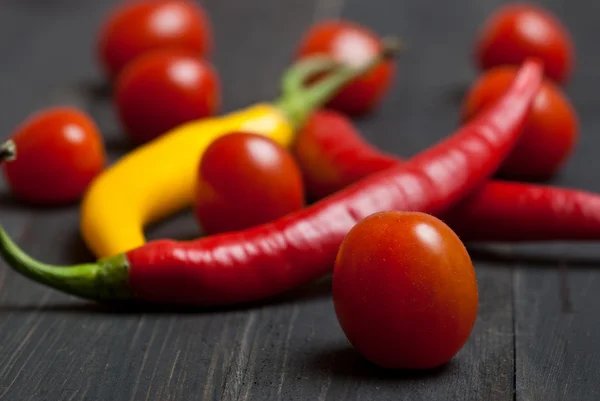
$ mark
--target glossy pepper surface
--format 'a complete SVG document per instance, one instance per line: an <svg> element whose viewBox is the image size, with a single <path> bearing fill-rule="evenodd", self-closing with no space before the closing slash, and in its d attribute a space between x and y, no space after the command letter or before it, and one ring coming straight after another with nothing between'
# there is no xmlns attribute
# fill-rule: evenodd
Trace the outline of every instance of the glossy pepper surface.
<svg viewBox="0 0 600 401"><path fill-rule="evenodd" d="M524 64L511 87L498 103L460 129L457 133L415 157L407 164L392 167L362 180L328 198L273 222L242 231L227 233L185 242L166 240L155 241L122 254L93 263L63 268L47 265L32 259L21 251L0 229L0 251L7 262L17 271L37 281L72 294L95 299L111 299L134 298L143 301L201 306L231 304L261 300L276 295L313 280L332 270L338 249L349 230L360 220L376 212L387 210L421 211L433 214L443 212L454 205L480 183L494 173L517 140L529 107L541 81L542 69L540 64L529 60Z"/></svg>

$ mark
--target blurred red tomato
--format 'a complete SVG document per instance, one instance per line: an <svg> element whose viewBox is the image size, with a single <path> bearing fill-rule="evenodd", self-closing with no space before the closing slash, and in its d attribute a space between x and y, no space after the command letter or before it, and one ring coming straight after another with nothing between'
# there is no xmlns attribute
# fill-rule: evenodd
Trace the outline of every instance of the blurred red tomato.
<svg viewBox="0 0 600 401"><path fill-rule="evenodd" d="M333 276L333 300L339 323L352 345L371 362L386 368L421 369L436 367L449 361L465 344L475 323L478 309L478 291L476 277L471 260L463 244L455 233L443 222L429 214L406 212L380 212L372 215L357 223L346 236L337 255Z"/></svg>
<svg viewBox="0 0 600 401"><path fill-rule="evenodd" d="M375 33L356 23L349 21L337 20L320 22L312 26L302 39L297 50L296 59L317 54L327 54L339 62L354 66L361 65L370 61L380 53L382 49L381 39ZM326 106L346 114L354 116L364 114L370 111L381 102L391 85L394 75L395 63L392 59L379 65L369 72L347 84Z"/></svg>
<svg viewBox="0 0 600 401"><path fill-rule="evenodd" d="M106 163L106 158L102 138L95 124L89 116L80 110L70 107L54 107L34 114L24 121L15 131L11 138L16 146L16 159L3 164L3 172L11 190L15 196L25 201L36 204L60 204L73 202L79 199L89 184L103 169Z"/></svg>
<svg viewBox="0 0 600 401"><path fill-rule="evenodd" d="M221 84L217 73L210 63L190 55L186 51L166 49L148 53L138 58L125 68L116 83L116 105L119 117L127 132L136 143L140 144L151 140L183 123L217 114L221 105Z"/></svg>
<svg viewBox="0 0 600 401"><path fill-rule="evenodd" d="M527 57L536 57L544 63L546 75L559 83L564 83L569 77L572 71L574 62L574 51L571 37L566 29L557 18L548 11L531 4L511 4L499 8L485 23L477 39L477 56L480 67L486 69L501 65L520 65Z"/></svg>
<svg viewBox="0 0 600 401"><path fill-rule="evenodd" d="M549 178L558 172L573 151L578 141L578 134L579 124L577 115L566 96L562 92L551 80L545 80L542 84L527 118L523 132L519 140L500 168L500 175L517 179L523 179L544 180ZM464 101L463 108L463 121L466 121L488 107L499 98L508 88L515 77L518 67L507 66L493 68L479 78L471 87Z"/></svg>
<svg viewBox="0 0 600 401"><path fill-rule="evenodd" d="M115 8L103 24L99 36L99 58L107 75L113 80L129 62L148 51L164 48L186 49L200 57L206 56L212 48L212 29L208 18L203 9L192 1L176 0L148 0L144 1L134 0L122 4Z"/></svg>
<svg viewBox="0 0 600 401"><path fill-rule="evenodd" d="M196 201L196 215L199 223L207 234L244 229L274 220L303 207L304 201L304 192L301 173L291 154L273 140L259 135L247 133L232 133L219 138L208 147L200 163L199 178Z"/></svg>

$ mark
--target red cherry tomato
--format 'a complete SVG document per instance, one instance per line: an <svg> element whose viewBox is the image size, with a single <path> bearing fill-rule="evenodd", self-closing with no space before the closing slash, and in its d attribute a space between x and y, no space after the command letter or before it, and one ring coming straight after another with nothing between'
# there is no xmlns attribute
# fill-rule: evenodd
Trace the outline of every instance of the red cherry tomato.
<svg viewBox="0 0 600 401"><path fill-rule="evenodd" d="M449 361L465 344L475 323L478 309L478 291L475 273L471 260L462 242L446 224L431 215L408 212L382 212L371 215L355 225L343 241L336 259L333 277L333 300L339 323L350 342L362 355L372 362L386 368L421 369L436 367Z"/></svg>
<svg viewBox="0 0 600 401"><path fill-rule="evenodd" d="M206 56L212 48L212 28L208 18L203 9L192 1L152 0L126 2L114 10L104 23L100 31L98 47L99 58L108 77L115 78L125 65L142 54L151 50L166 48L186 49L200 57Z"/></svg>
<svg viewBox="0 0 600 401"><path fill-rule="evenodd" d="M200 163L199 172L199 182L196 199L196 217L207 234L243 229L271 221L303 207L304 201L304 191L301 173L291 154L271 139L259 135L247 133L231 133L216 140L207 149Z"/></svg>
<svg viewBox="0 0 600 401"><path fill-rule="evenodd" d="M12 137L16 147L16 159L3 164L3 172L11 190L16 197L28 202L38 204L64 204L78 200L94 177L101 172L105 165L106 159L102 138L94 122L83 112L71 107L55 107L37 113L31 116L18 127Z"/></svg>
<svg viewBox="0 0 600 401"><path fill-rule="evenodd" d="M221 86L217 72L208 62L190 55L186 51L160 50L141 56L126 67L116 82L116 105L119 117L127 132L136 143L140 144L151 140L171 129L183 123L217 114L221 104Z"/></svg>
<svg viewBox="0 0 600 401"><path fill-rule="evenodd" d="M499 174L510 178L521 179L544 180L549 178L558 172L573 151L578 141L579 122L575 111L567 98L557 86L551 80L545 80L542 84L527 118L524 129L518 142L506 159L500 169ZM516 75L517 67L509 66L504 66L492 69L478 79L473 85L466 96L463 106L463 121L467 120L488 107L502 95L507 89Z"/></svg>
<svg viewBox="0 0 600 401"><path fill-rule="evenodd" d="M574 62L574 53L572 40L567 30L556 17L548 11L536 6L528 4L512 4L501 7L487 20L482 29L477 40L477 57L480 68L487 69L501 65L519 65L528 57L536 57L544 63L546 76L560 83L564 83L569 77L572 71Z"/></svg>
<svg viewBox="0 0 600 401"><path fill-rule="evenodd" d="M317 23L304 35L297 50L296 59L299 59L316 54L327 54L339 62L351 65L361 65L367 62L381 52L382 46L381 40L375 33L356 23L349 21L340 21L336 20ZM348 115L359 115L367 113L379 104L391 85L394 75L395 61L389 60L348 84L327 104L328 108L335 109Z"/></svg>

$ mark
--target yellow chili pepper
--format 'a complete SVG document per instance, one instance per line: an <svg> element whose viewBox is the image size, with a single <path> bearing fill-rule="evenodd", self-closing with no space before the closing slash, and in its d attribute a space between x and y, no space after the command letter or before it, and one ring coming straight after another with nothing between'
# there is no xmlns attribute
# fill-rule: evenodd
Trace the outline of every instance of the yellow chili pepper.
<svg viewBox="0 0 600 401"><path fill-rule="evenodd" d="M187 123L132 151L97 177L87 190L82 203L80 227L85 243L97 257L108 257L145 244L144 227L179 211L192 204L196 188L198 164L204 151L215 139L232 131L247 131L267 136L285 146L289 146L293 140L295 130L303 123L313 110L328 101L346 83L369 70L382 61L393 56L397 47L395 42L389 42L380 56L368 64L358 68L334 66L333 60L325 57L314 57L301 62L292 67L284 77L282 98L275 104L262 103L224 116ZM308 76L325 70L334 70L330 75L312 87L304 88L301 84Z"/></svg>

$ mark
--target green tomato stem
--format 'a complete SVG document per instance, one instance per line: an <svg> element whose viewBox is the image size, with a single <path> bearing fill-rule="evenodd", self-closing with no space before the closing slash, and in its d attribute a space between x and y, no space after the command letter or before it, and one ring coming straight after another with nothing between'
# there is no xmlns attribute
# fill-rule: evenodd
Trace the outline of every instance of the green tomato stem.
<svg viewBox="0 0 600 401"><path fill-rule="evenodd" d="M8 140L1 145L0 146L0 163L6 161L13 161L16 157L17 149L16 151L16 146L13 140Z"/></svg>

